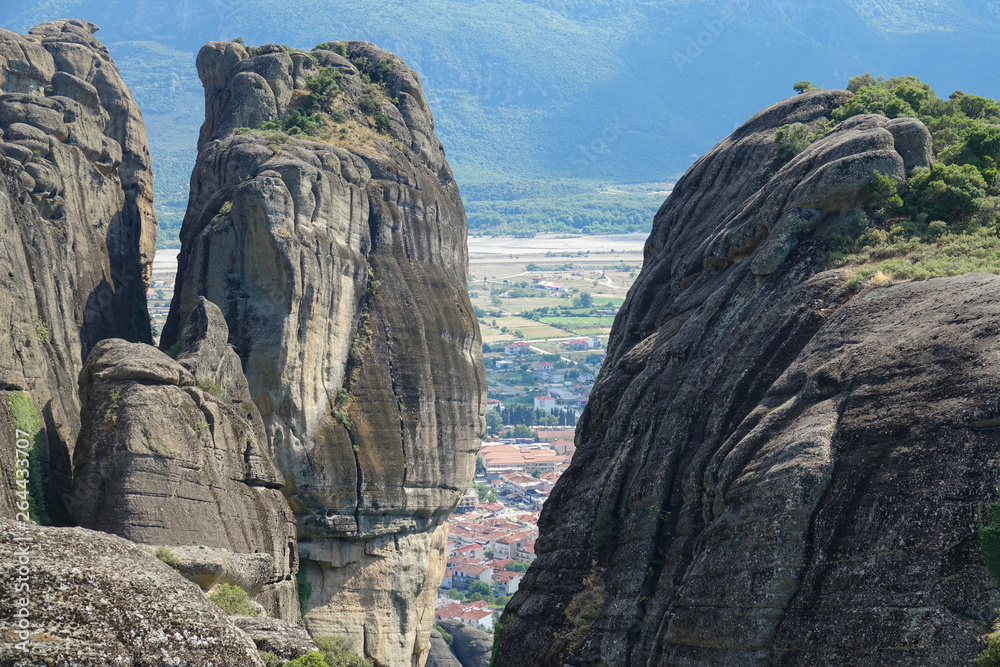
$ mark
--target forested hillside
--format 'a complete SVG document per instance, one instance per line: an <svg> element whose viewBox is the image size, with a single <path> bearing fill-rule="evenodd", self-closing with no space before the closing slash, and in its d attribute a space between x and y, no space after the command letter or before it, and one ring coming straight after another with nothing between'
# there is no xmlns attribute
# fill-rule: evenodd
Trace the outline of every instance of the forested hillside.
<svg viewBox="0 0 1000 667"><path fill-rule="evenodd" d="M166 228L180 223L203 97L194 68L194 55L205 41L241 37L252 43L278 41L307 50L333 35L367 40L398 53L419 72L470 212L470 227L533 230L555 219L557 229L599 230L645 228L663 197L641 188L622 193L607 191L608 184L669 182L751 112L793 93L789 84L807 78L820 87L844 87L849 76L866 71L887 75L914 73L946 97L955 87L997 97L997 67L971 55L991 48L1000 22L1000 1L934 4L897 1L839 0L831 3L734 0L614 0L600 3L580 0L343 0L333 3L320 0L218 0L202 3L165 3L92 0L3 0L6 28L23 31L44 20L73 14L95 22L144 111L155 161L158 205Z"/></svg>

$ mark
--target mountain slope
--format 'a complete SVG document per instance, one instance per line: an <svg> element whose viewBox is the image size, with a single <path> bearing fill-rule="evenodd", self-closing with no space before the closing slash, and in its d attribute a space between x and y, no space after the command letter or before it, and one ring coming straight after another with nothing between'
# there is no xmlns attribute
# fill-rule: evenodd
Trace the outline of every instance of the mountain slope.
<svg viewBox="0 0 1000 667"><path fill-rule="evenodd" d="M808 78L821 87L841 87L848 76L869 70L879 74L913 73L937 87L951 85L997 97L998 66L980 54L989 53L1000 21L1000 4L993 0L955 4L848 0L826 3L667 0L592 2L544 0L437 0L415 3L402 0L346 0L333 4L312 0L276 3L271 0L220 0L210 3L132 3L91 0L33 0L10 12L9 28L22 29L43 20L73 13L98 23L145 110L161 107L164 94L175 102L171 113L147 112L159 173L158 200L185 189L183 179L194 159L192 144L196 122L190 116L194 53L206 40L242 37L254 44L271 40L307 49L332 36L366 40L399 54L419 73L460 184L563 179L608 182L668 181L755 110L786 96L792 82ZM147 90L130 78L146 68L136 59L118 56L118 43L157 42L144 56L177 76L183 94ZM183 170L160 163L170 160L187 161ZM155 115L171 119L161 133ZM183 138L184 150L170 148ZM473 214L473 228L484 223Z"/></svg>

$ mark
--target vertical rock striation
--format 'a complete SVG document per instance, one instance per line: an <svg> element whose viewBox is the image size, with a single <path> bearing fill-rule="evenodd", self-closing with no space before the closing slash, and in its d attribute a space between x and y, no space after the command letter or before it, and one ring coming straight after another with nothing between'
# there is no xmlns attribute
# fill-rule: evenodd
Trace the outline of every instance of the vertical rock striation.
<svg viewBox="0 0 1000 667"><path fill-rule="evenodd" d="M247 49L235 42L206 44L197 59L206 94L206 113L182 236L177 289L161 344L167 350L180 336L180 324L202 296L219 305L285 479L285 492L298 519L299 550L313 590L306 621L315 634L344 634L380 665L422 665L427 656L435 593L443 573L446 528L443 522L471 481L478 440L482 433L485 386L478 326L466 293L467 263L465 212L415 73L396 57L364 42L330 43L307 54L272 45Z"/></svg>
<svg viewBox="0 0 1000 667"><path fill-rule="evenodd" d="M826 271L824 254L829 240L867 200L864 187L877 171L904 182L910 169L931 161L930 135L917 120L861 116L843 122L787 164L777 161L773 139L780 126L798 122L816 127L850 93L822 91L787 100L756 115L692 167L656 216L641 274L615 322L605 367L577 430L577 454L541 514L537 557L501 620L498 665L969 665L1000 599L978 551L977 507L993 500L1000 449L996 434L1000 276L970 275L857 291L848 286L849 270Z"/></svg>
<svg viewBox="0 0 1000 667"><path fill-rule="evenodd" d="M144 294L157 236L152 203L152 175L141 115L105 48L93 35L97 27L85 21L61 20L39 25L27 37L0 29L0 184L0 310L5 324L0 335L0 387L11 400L28 399L37 415L39 470L46 474L51 518L58 522L69 520L62 504L70 483L70 455L80 424L75 382L87 353L99 340L114 336L142 342L151 338ZM2 439L14 433L1 413L4 424Z"/></svg>

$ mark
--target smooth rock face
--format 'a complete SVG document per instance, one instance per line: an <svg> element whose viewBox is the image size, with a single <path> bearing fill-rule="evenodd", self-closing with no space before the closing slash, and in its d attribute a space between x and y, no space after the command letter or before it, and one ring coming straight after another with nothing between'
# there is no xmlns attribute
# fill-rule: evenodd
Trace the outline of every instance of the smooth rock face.
<svg viewBox="0 0 1000 667"><path fill-rule="evenodd" d="M382 665L423 664L433 613L433 592L443 571L442 523L471 481L483 419L485 386L479 329L466 293L467 259L464 209L415 73L395 56L363 42L344 43L350 59L389 64L384 98L363 82L350 61L326 49L307 56L272 45L248 49L234 42L206 44L197 59L206 94L206 117L183 230L177 289L161 344L166 350L179 337L181 323L202 295L220 307L286 483L284 490L297 516L300 546L314 591L306 623L320 635L336 629ZM339 72L337 106L348 120L334 126L328 142L245 130L287 115L310 92L305 87L325 66ZM377 132L365 98L371 98L392 126L383 134Z"/></svg>
<svg viewBox="0 0 1000 667"><path fill-rule="evenodd" d="M967 665L982 648L976 638L988 628L1000 596L981 559L976 532L977 507L993 500L1000 454L995 396L1000 365L995 343L1000 327L1000 276L967 275L855 292L847 284L849 271L823 271L823 249L849 209L866 203L862 189L876 170L902 181L908 168L928 162L930 137L917 121L864 116L848 120L783 167L775 162L773 138L783 124L820 120L848 94L828 91L798 96L760 113L695 164L657 214L641 274L616 320L602 376L577 429L577 454L541 514L537 557L504 615L499 665Z"/></svg>
<svg viewBox="0 0 1000 667"><path fill-rule="evenodd" d="M4 155L0 188L0 309L12 324L0 333L0 388L28 393L41 414L43 425L43 468L48 476L48 506L55 522L69 520L62 505L70 483L71 450L80 426L75 380L90 349L103 338L119 337L134 341L151 340L145 292L155 246L156 222L152 204L152 178L142 116L104 46L93 36L96 26L85 21L56 21L35 27L27 37L0 29L0 152Z"/></svg>
<svg viewBox="0 0 1000 667"><path fill-rule="evenodd" d="M202 298L184 326L177 361L151 346L114 339L102 341L92 351L79 381L84 422L74 455L76 519L81 526L109 532L144 544L178 547L179 571L207 589L222 582L243 586L272 616L296 621L300 615L294 578L298 563L293 514L280 491L284 479L274 465L262 419L250 397L235 352L226 344L227 329L219 309Z"/></svg>
<svg viewBox="0 0 1000 667"><path fill-rule="evenodd" d="M252 641L194 584L186 580L143 548L122 538L79 528L47 528L0 519L0 579L12 588L18 577L18 550L27 545L30 564L28 603L27 654L16 646L22 639L14 622L20 596L11 592L0 597L0 665L36 664L102 666L111 664L148 665L236 665L263 666Z"/></svg>

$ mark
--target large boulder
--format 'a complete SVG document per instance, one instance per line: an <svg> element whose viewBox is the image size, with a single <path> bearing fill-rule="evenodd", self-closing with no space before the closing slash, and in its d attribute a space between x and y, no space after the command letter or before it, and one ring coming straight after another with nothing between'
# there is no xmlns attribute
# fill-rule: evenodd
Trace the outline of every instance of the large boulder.
<svg viewBox="0 0 1000 667"><path fill-rule="evenodd" d="M843 122L785 165L776 156L774 141L778 129L797 122L818 128L850 93L822 91L787 100L758 114L693 166L657 214L640 275L615 322L604 369L576 431L577 453L540 514L537 556L502 618L499 665L858 665L970 665L1000 601L1000 595L979 554L977 509L995 499L995 471L1000 463L995 386L1000 364L993 348L1000 325L1000 276L971 275L855 290L848 270L827 270L826 245L868 198L864 187L878 172L905 183L909 169L930 161L930 136L918 121L862 116Z"/></svg>
<svg viewBox="0 0 1000 667"><path fill-rule="evenodd" d="M297 569L294 516L280 490L284 479L276 467L260 413L251 400L235 352L228 346L226 324L216 305L202 298L183 329L176 360L152 346L115 339L101 341L90 354L80 380L84 422L75 451L74 516L81 526L116 534L144 544L177 547L178 570L207 589L223 582L246 588L272 616L298 621L299 611L294 575Z"/></svg>
<svg viewBox="0 0 1000 667"><path fill-rule="evenodd" d="M69 665L85 667L114 664L147 665L247 665L263 667L253 642L194 583L190 583L144 548L122 538L79 528L50 528L0 519L0 577L11 590L0 598L0 665ZM18 593L13 587L23 579L28 586Z"/></svg>
<svg viewBox="0 0 1000 667"><path fill-rule="evenodd" d="M181 337L182 324L202 296L219 305L284 478L284 490L297 517L300 554L313 591L306 622L313 635L343 635L383 666L423 661L428 648L435 595L444 569L445 520L472 479L475 455L482 432L485 384L478 325L467 295L466 221L463 206L415 73L398 58L363 41L328 45L312 54L288 53L280 46L245 47L231 42L212 42L201 49L197 64L206 92L206 113L184 226L176 293L160 345L167 350ZM322 75L335 79L336 87L319 105L327 114L316 138L272 129L306 108L309 81ZM362 64L385 88L370 84L352 62Z"/></svg>

